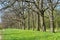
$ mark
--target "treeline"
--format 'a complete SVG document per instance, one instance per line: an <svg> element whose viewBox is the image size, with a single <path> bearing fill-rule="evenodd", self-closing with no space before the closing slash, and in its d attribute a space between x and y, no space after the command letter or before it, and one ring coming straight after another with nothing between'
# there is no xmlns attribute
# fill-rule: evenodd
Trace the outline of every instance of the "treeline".
<svg viewBox="0 0 60 40"><path fill-rule="evenodd" d="M56 17L54 16L58 14L55 13L57 13L56 9L59 4L59 0L10 0L12 1L9 0L5 1L7 0L3 1L3 3L2 4L6 7L4 7L0 10L6 10L2 12L4 12L4 13L1 18L2 20L3 29L4 28L14 28L25 29L23 30L27 29L30 30L31 29L39 31L42 30L44 32L46 32L46 29L49 28L50 28L51 33L52 32L55 32L55 27L57 25L58 27L58 23L59 22L54 22L57 21L55 19ZM55 26L55 23L57 24ZM5 2L7 3L4 3ZM9 4L9 5L8 6L8 4Z"/></svg>

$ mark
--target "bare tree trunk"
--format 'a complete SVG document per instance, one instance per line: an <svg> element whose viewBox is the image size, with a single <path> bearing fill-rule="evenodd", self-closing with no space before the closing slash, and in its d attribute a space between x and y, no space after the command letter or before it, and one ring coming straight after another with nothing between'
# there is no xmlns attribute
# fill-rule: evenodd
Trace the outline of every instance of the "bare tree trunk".
<svg viewBox="0 0 60 40"><path fill-rule="evenodd" d="M33 31L35 29L35 25L34 14L32 12L32 17L33 27L32 25Z"/></svg>
<svg viewBox="0 0 60 40"><path fill-rule="evenodd" d="M24 2L23 1L25 0L22 0L22 4L23 16L23 27L24 31L26 27L25 24L25 19L24 10L23 6L24 8Z"/></svg>
<svg viewBox="0 0 60 40"><path fill-rule="evenodd" d="M59 27L58 26L58 22L56 20L56 30L57 32Z"/></svg>
<svg viewBox="0 0 60 40"><path fill-rule="evenodd" d="M41 11L40 9L41 17L41 24L43 32L47 31L46 30L45 22L44 18L44 14L43 5L44 0L41 0Z"/></svg>
<svg viewBox="0 0 60 40"><path fill-rule="evenodd" d="M30 10L28 8L28 30L30 30Z"/></svg>
<svg viewBox="0 0 60 40"><path fill-rule="evenodd" d="M37 30L40 31L40 25L41 27L40 22L40 16L38 12L38 25Z"/></svg>
<svg viewBox="0 0 60 40"><path fill-rule="evenodd" d="M42 18L41 22L43 22L41 24L43 32L47 31L46 30L45 22L44 17L44 13L42 13L41 18Z"/></svg>
<svg viewBox="0 0 60 40"><path fill-rule="evenodd" d="M31 14L30 6L31 8L30 3L28 3L28 29L29 31L31 27L30 20L30 12Z"/></svg>
<svg viewBox="0 0 60 40"><path fill-rule="evenodd" d="M51 32L55 32L54 29L55 29L54 25L54 21L53 10L51 14L50 12L50 24Z"/></svg>
<svg viewBox="0 0 60 40"><path fill-rule="evenodd" d="M18 23L19 27L17 27L21 29L21 26L19 21Z"/></svg>
<svg viewBox="0 0 60 40"><path fill-rule="evenodd" d="M30 13L28 13L28 30L30 30Z"/></svg>
<svg viewBox="0 0 60 40"><path fill-rule="evenodd" d="M24 25L23 23L24 27L24 31L26 28L25 21L25 17L24 19L24 23L23 21Z"/></svg>

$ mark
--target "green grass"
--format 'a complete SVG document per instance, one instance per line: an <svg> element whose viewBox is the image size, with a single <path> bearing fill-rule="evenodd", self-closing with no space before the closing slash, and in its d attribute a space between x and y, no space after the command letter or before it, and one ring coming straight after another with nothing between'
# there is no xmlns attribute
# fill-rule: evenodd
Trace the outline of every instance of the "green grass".
<svg viewBox="0 0 60 40"><path fill-rule="evenodd" d="M14 29L5 29L5 31L3 33L3 40L60 40L60 33L56 33L44 32L35 31L29 30L30 31L26 30Z"/></svg>

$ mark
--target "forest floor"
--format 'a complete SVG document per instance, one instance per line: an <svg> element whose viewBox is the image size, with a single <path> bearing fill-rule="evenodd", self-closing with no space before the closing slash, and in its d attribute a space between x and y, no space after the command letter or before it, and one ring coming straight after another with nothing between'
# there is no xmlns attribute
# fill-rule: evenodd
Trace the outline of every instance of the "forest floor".
<svg viewBox="0 0 60 40"><path fill-rule="evenodd" d="M27 30L13 29L5 29L5 31L3 33L3 40L60 40L60 32L55 33L47 32L34 31L30 30L29 31Z"/></svg>

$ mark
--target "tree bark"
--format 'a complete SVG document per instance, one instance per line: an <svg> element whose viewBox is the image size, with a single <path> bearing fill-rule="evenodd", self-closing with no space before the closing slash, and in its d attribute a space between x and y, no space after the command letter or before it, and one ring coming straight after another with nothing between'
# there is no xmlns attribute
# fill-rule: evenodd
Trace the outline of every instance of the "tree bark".
<svg viewBox="0 0 60 40"><path fill-rule="evenodd" d="M54 21L53 10L51 14L50 12L50 26L51 32L55 32L54 29L55 29L54 25Z"/></svg>
<svg viewBox="0 0 60 40"><path fill-rule="evenodd" d="M32 13L32 18L33 26L32 27L34 31L35 28L35 22L34 17L34 13Z"/></svg>
<svg viewBox="0 0 60 40"><path fill-rule="evenodd" d="M40 22L40 16L38 12L38 25L37 30L40 31L40 25L41 27Z"/></svg>
<svg viewBox="0 0 60 40"><path fill-rule="evenodd" d="M26 29L25 20L24 18L24 31Z"/></svg>
<svg viewBox="0 0 60 40"><path fill-rule="evenodd" d="M30 30L30 13L28 13L28 30Z"/></svg>
<svg viewBox="0 0 60 40"><path fill-rule="evenodd" d="M42 12L41 15L41 24L43 32L46 32L46 29L44 17L44 12Z"/></svg>

